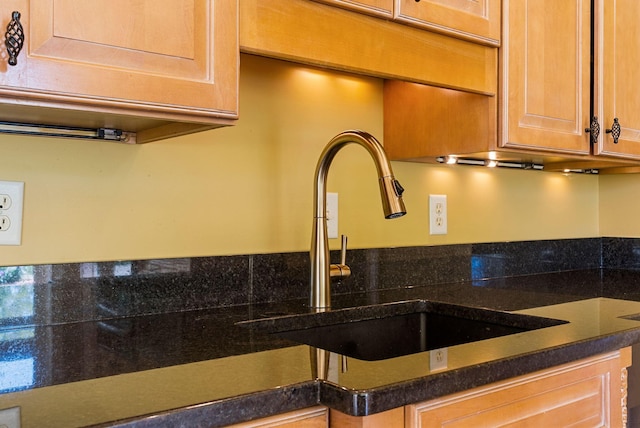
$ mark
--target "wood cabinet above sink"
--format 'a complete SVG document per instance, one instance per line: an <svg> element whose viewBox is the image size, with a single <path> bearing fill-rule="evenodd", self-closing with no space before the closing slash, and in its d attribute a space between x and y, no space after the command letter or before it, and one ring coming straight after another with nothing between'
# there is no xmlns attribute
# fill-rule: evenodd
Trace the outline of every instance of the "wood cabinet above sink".
<svg viewBox="0 0 640 428"><path fill-rule="evenodd" d="M0 20L5 29L15 11L19 11L24 34L24 47L18 55L16 66L7 65L6 58L0 66L0 120L98 128L116 128L135 133L137 142L145 142L233 123L237 116L238 54L237 33L237 0L203 1L188 0L128 2L124 0L81 2L69 0L8 0L0 8Z"/></svg>

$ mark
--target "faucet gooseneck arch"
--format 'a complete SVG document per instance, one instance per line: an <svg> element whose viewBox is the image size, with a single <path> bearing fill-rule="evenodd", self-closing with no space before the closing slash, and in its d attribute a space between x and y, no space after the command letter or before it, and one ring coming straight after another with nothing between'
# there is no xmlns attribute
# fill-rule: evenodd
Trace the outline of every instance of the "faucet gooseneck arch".
<svg viewBox="0 0 640 428"><path fill-rule="evenodd" d="M326 218L326 185L329 168L334 157L341 148L350 143L355 143L365 148L371 156L376 166L385 218L390 219L400 217L407 213L402 198L403 188L395 178L390 163L382 146L373 136L363 131L351 130L340 133L327 144L320 157L315 171L314 194L314 214L311 246L310 250L311 268L311 295L310 306L319 311L330 309L330 288L331 266L329 260L329 251ZM337 276L341 276L339 272Z"/></svg>

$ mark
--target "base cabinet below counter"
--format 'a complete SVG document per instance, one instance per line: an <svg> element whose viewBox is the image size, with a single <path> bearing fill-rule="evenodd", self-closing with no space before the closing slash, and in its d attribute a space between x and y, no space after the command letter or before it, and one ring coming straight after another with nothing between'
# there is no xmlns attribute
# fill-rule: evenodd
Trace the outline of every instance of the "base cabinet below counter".
<svg viewBox="0 0 640 428"><path fill-rule="evenodd" d="M268 427L273 428L325 428L329 426L329 412L327 408L322 406L317 406L311 408L303 409L269 417L255 420L249 422L232 425L228 428L264 428Z"/></svg>
<svg viewBox="0 0 640 428"><path fill-rule="evenodd" d="M631 365L631 348L625 348L618 351L600 355L447 396L364 417L355 417L331 410L331 427L383 427L387 428L404 427L433 427L528 426L624 427L627 423L627 367Z"/></svg>

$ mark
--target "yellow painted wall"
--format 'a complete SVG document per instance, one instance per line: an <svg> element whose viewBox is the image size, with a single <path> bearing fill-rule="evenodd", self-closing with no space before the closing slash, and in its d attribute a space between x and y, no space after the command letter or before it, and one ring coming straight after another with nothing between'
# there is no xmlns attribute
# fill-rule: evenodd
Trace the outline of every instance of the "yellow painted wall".
<svg viewBox="0 0 640 428"><path fill-rule="evenodd" d="M0 261L2 265L300 251L307 251L310 240L313 174L320 151L334 135L348 128L360 128L382 138L382 80L320 71L274 60L245 56L241 57L240 120L236 126L139 146L130 146L113 143L10 136L0 136L0 180L25 181L25 207L22 246L0 248ZM407 216L394 220L383 220L373 162L362 148L350 145L337 155L329 177L329 189L340 193L340 232L349 235L352 248L588 237L599 236L598 201L598 177L523 171L493 171L472 167L452 167L394 162L395 174L406 189ZM428 193L448 194L449 208L449 235L429 236L427 214Z"/></svg>
<svg viewBox="0 0 640 428"><path fill-rule="evenodd" d="M600 207L600 232L601 236L615 237L631 237L636 238L640 237L640 192L640 175L631 174L629 175L604 175L599 177Z"/></svg>

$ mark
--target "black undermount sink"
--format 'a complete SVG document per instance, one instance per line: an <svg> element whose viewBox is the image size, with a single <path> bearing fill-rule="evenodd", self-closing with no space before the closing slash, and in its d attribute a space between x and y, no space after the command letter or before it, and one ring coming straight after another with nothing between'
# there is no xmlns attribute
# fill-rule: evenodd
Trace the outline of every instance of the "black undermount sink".
<svg viewBox="0 0 640 428"><path fill-rule="evenodd" d="M446 347L564 324L566 321L421 300L321 312L309 314L282 316L238 323L243 326L297 342L358 359L370 361L381 360Z"/></svg>

